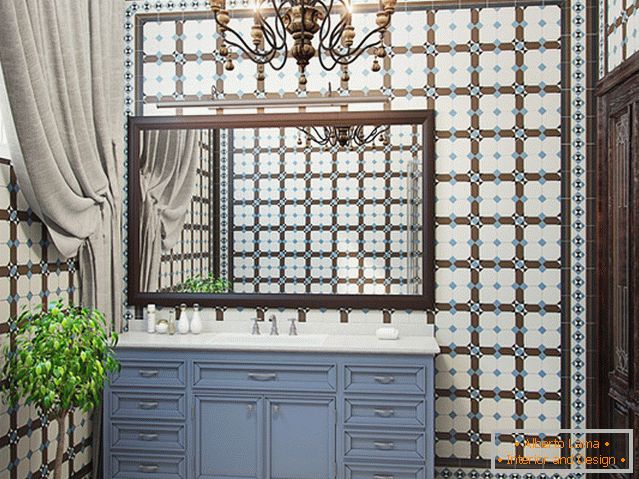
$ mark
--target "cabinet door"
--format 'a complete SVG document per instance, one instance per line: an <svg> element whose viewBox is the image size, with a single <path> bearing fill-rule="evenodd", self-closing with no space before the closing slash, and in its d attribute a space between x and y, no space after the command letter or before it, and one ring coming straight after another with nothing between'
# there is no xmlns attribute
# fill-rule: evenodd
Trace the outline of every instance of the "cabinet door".
<svg viewBox="0 0 639 479"><path fill-rule="evenodd" d="M267 470L269 479L325 479L335 477L335 401L330 399L267 398Z"/></svg>
<svg viewBox="0 0 639 479"><path fill-rule="evenodd" d="M195 477L199 479L261 479L263 475L262 462L263 438L263 401L253 397L220 397L195 394Z"/></svg>

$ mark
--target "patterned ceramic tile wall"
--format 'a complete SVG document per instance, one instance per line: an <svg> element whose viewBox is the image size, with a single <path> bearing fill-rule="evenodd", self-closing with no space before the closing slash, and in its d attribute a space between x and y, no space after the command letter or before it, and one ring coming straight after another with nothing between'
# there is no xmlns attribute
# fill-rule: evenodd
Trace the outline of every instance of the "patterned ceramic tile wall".
<svg viewBox="0 0 639 479"><path fill-rule="evenodd" d="M212 240L212 195L214 176L212 170L212 131L200 131L198 140L199 148L199 158L196 177L190 204L186 214L186 219L179 242L170 250L162 254L160 265L160 288L169 290L180 284L185 280L198 275L205 276L212 272L213 268L212 260L215 252L211 246Z"/></svg>
<svg viewBox="0 0 639 479"><path fill-rule="evenodd" d="M599 77L601 78L611 71L639 50L639 0L599 0L599 10L600 60Z"/></svg>
<svg viewBox="0 0 639 479"><path fill-rule="evenodd" d="M495 427L582 427L585 423L585 347L585 161L590 142L586 134L586 100L592 80L587 74L589 67L587 5L583 0L498 3L462 1L401 4L393 20L392 47L378 76L368 72L370 58L356 62L351 71L351 82L338 85L346 92L362 94L379 89L392 99L392 109L431 108L437 110L436 311L432 317L443 352L437 359L436 446L439 477L477 477L485 472L489 455L488 433ZM253 65L240 61L233 73L221 71L210 52L215 39L208 14L192 14L192 10L205 10L204 2L136 2L129 7L126 23L129 46L127 60L129 86L126 93L127 110L158 114L151 104L163 100L204 98L214 82L230 99L245 94L248 99L256 89L261 96L296 96L290 77L295 72L269 73L263 85L257 82ZM424 312L300 310L300 320L396 322L425 320ZM328 81L338 84L337 76L310 69L308 90L325 93ZM144 49L135 51L135 17L143 22ZM217 319L232 319L241 312L219 310ZM203 113L193 108L175 114Z"/></svg>
<svg viewBox="0 0 639 479"><path fill-rule="evenodd" d="M62 260L54 246L50 243L44 225L32 214L19 190L14 172L8 160L0 159L0 345L11 340L11 324L9 318L14 317L26 306L34 308L58 299L71 300L76 296L77 272L75 260ZM56 446L57 422L51 422L34 408L20 406L10 409L0 400L0 477L8 479L35 479L47 477L48 471L52 470ZM75 411L67 425L68 448L65 453L63 472L67 477L82 478L90 476L91 447L91 422L79 411Z"/></svg>
<svg viewBox="0 0 639 479"><path fill-rule="evenodd" d="M397 125L389 128L390 145L378 141L358 147L319 146L295 128L251 129L235 129L232 136L233 180L233 280L235 292L284 293L389 294L421 294L421 285L413 279L421 277L420 234L415 234L416 244L410 241L409 234L421 230L421 222L412 223L408 205L421 205L421 199L410 196L409 184L420 184L420 148L421 126ZM409 259L416 270L409 270Z"/></svg>

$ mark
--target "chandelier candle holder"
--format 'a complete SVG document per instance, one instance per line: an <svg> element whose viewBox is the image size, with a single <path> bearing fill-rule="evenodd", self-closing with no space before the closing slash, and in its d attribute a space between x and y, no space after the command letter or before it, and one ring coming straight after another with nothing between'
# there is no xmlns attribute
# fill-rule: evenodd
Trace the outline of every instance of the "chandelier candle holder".
<svg viewBox="0 0 639 479"><path fill-rule="evenodd" d="M321 146L339 146L353 149L358 146L371 145L377 140L385 147L390 143L390 129L388 125L372 127L370 131L366 133L364 125L345 125L343 126L333 126L320 128L316 127L298 127L299 132L303 133L306 138L306 145L310 146L311 142ZM297 143L300 146L304 143L299 135Z"/></svg>
<svg viewBox="0 0 639 479"><path fill-rule="evenodd" d="M229 26L231 17L226 5L226 0L208 0L222 39L218 52L224 60L226 70L234 70L232 47L236 49L259 66L269 65L276 70L281 70L290 56L296 60L299 71L299 87L307 84L306 67L315 55L324 69L330 71L339 66L347 66L357 59L361 54L372 49L374 58L371 70L377 73L381 68L379 60L387 55L384 39L398 0L379 0L379 9L376 14L376 27L367 33L360 41L355 41L356 33L352 23L352 4L350 0L254 0L253 13L253 23L250 33L250 45L245 39L243 35ZM265 80L262 66L258 70L258 80ZM348 70L342 71L342 80L349 81ZM317 34L317 45L312 44ZM292 40L289 46L289 34Z"/></svg>

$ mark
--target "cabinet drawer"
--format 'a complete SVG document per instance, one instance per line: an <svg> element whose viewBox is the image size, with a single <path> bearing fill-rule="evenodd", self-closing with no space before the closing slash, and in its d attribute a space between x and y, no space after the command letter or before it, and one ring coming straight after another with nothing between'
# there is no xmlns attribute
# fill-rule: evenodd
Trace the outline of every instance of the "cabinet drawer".
<svg viewBox="0 0 639 479"><path fill-rule="evenodd" d="M400 465L386 464L382 466L360 465L346 465L344 468L344 479L425 479L425 471L423 466L406 466Z"/></svg>
<svg viewBox="0 0 639 479"><path fill-rule="evenodd" d="M149 455L138 455L116 454L111 457L111 479L135 479L142 478L165 479L186 479L186 462L184 457L177 457Z"/></svg>
<svg viewBox="0 0 639 479"><path fill-rule="evenodd" d="M423 394L425 391L425 380L426 376L425 367L421 366L393 367L361 366L352 366L346 365L344 368L344 390L348 393L356 393L360 392L377 393Z"/></svg>
<svg viewBox="0 0 639 479"><path fill-rule="evenodd" d="M183 393L171 392L157 392L149 393L118 391L111 391L110 399L110 411L112 419L127 418L173 419L185 420L185 396Z"/></svg>
<svg viewBox="0 0 639 479"><path fill-rule="evenodd" d="M344 452L347 459L351 458L370 459L378 458L381 459L398 459L424 461L425 449L424 435L420 433L392 432L370 431L345 431L344 436Z"/></svg>
<svg viewBox="0 0 639 479"><path fill-rule="evenodd" d="M393 397L386 397L376 400L353 398L346 398L344 404L344 423L348 426L352 425L363 426L401 426L424 427L425 421L425 401L421 399L410 399L406 400Z"/></svg>
<svg viewBox="0 0 639 479"><path fill-rule="evenodd" d="M156 451L163 450L161 451L185 452L185 426L182 424L154 424L153 422L145 421L136 423L112 423L111 428L111 446L115 449L136 449Z"/></svg>
<svg viewBox="0 0 639 479"><path fill-rule="evenodd" d="M185 363L182 361L164 361L160 363L156 361L132 360L126 359L121 361L121 370L112 376L111 383L114 386L134 386L139 387L152 386L185 387Z"/></svg>
<svg viewBox="0 0 639 479"><path fill-rule="evenodd" d="M195 362L193 374L194 388L213 389L287 390L308 391L335 391L336 378L335 365L292 365L270 364L249 365L232 363Z"/></svg>

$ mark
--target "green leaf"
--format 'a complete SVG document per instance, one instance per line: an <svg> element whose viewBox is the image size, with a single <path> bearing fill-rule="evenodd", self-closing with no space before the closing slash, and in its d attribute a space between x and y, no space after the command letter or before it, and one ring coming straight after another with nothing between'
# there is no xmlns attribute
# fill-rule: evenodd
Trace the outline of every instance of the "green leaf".
<svg viewBox="0 0 639 479"><path fill-rule="evenodd" d="M0 372L0 390L6 401L13 405L20 401L37 406L45 413L58 414L73 407L88 411L99 403L103 387L111 372L118 370L119 364L114 353L117 335L109 336L105 330L106 322L103 315L98 311L66 305L59 301L49 310L22 311L18 317L9 321L16 326L14 350L5 345L2 349L6 359Z"/></svg>

